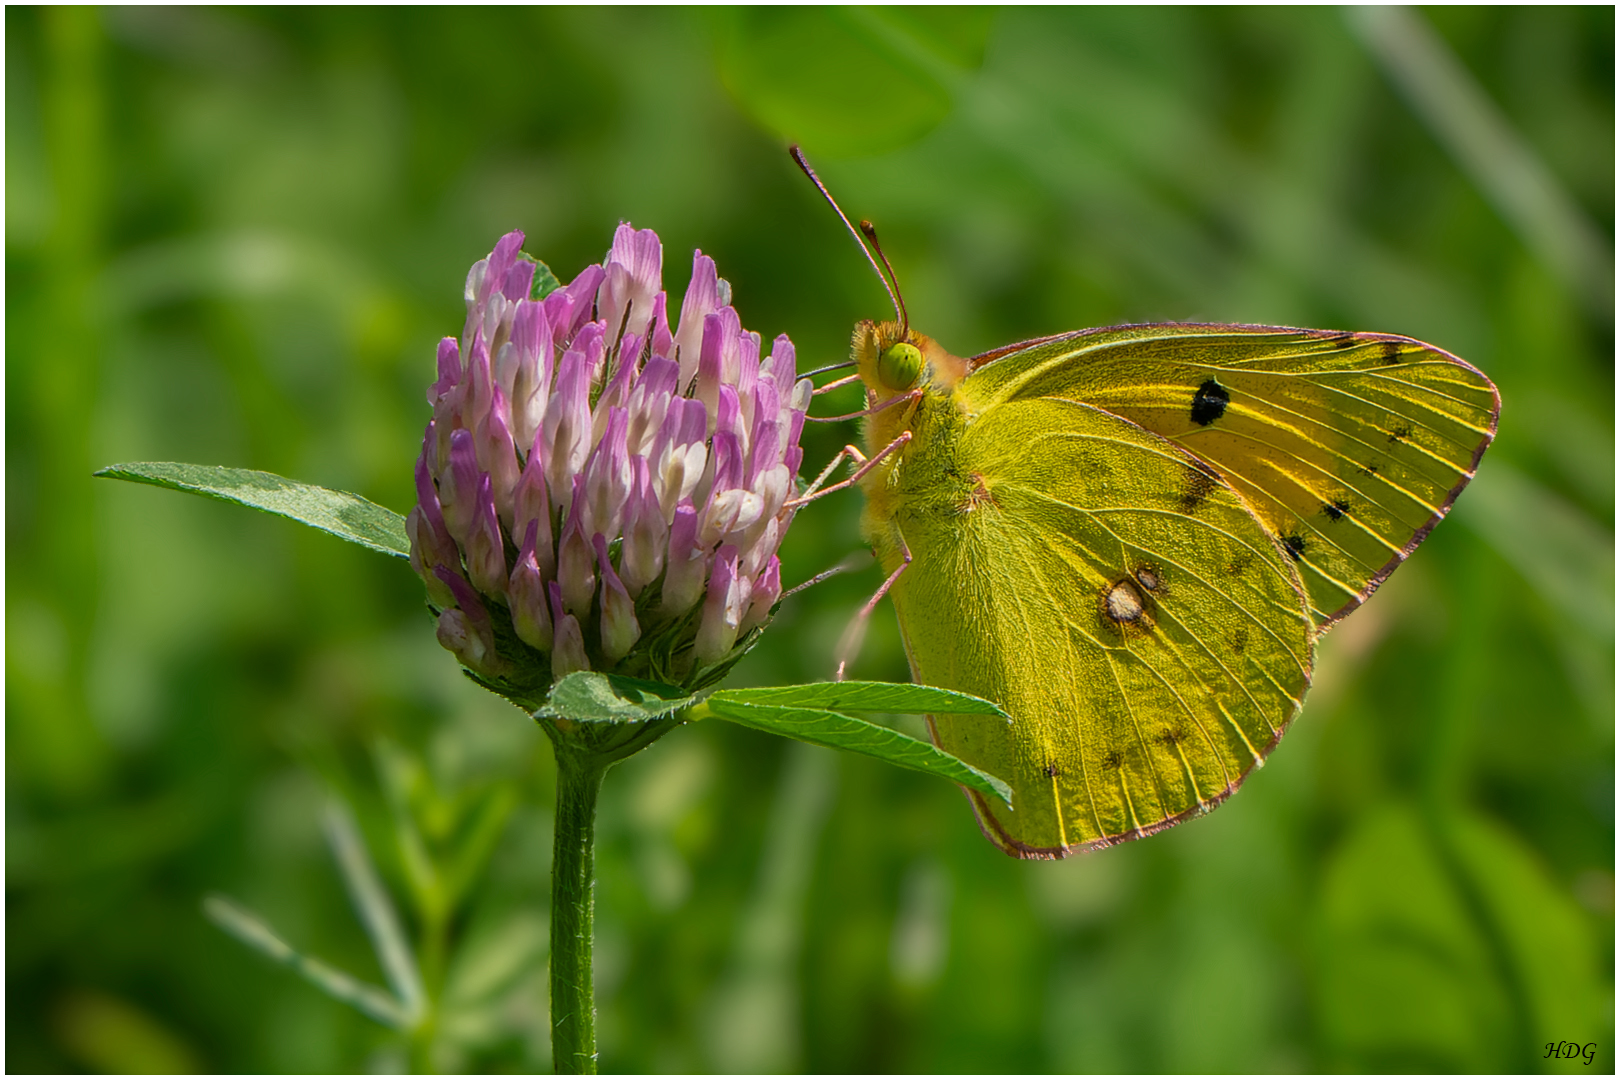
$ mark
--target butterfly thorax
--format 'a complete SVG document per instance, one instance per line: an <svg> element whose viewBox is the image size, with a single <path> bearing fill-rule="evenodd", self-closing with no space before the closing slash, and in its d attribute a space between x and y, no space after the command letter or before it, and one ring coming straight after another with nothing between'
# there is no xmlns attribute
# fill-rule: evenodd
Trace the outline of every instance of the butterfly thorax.
<svg viewBox="0 0 1620 1080"><path fill-rule="evenodd" d="M865 530L885 566L899 558L894 531L897 517L913 514L952 513L973 491L975 479L961 470L956 449L970 420L970 412L957 384L968 372L968 362L947 352L931 338L892 322L861 321L855 328L852 354L867 391L867 409L875 410L866 418L865 439L867 454L876 456L907 431L912 439L891 453L862 480L867 498Z"/></svg>

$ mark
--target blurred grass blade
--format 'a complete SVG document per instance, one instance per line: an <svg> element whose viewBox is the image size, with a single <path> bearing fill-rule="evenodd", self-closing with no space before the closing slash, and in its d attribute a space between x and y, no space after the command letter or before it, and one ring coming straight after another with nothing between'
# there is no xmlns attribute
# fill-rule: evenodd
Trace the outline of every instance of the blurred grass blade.
<svg viewBox="0 0 1620 1080"><path fill-rule="evenodd" d="M474 820L454 854L444 874L444 885L448 906L453 907L467 896L504 833L507 823L520 800L515 785L502 784L487 794L478 808Z"/></svg>
<svg viewBox="0 0 1620 1080"><path fill-rule="evenodd" d="M385 554L408 558L410 546L402 516L357 495L290 480L268 472L182 463L145 462L114 465L98 470L95 475L194 493L283 516Z"/></svg>
<svg viewBox="0 0 1620 1080"><path fill-rule="evenodd" d="M692 712L696 718L708 714L735 723L815 745L864 754L895 765L946 778L1012 805L1010 787L1002 781L967 764L932 745L880 725L826 710L749 704L716 693Z"/></svg>
<svg viewBox="0 0 1620 1080"><path fill-rule="evenodd" d="M788 747L774 791L753 893L734 917L731 959L712 989L705 1013L712 1072L734 1074L793 1073L806 1068L798 989L807 936L806 910L816 882L818 846L834 801L838 775L835 756L800 744Z"/></svg>
<svg viewBox="0 0 1620 1080"><path fill-rule="evenodd" d="M997 705L965 693L917 684L855 681L842 681L779 687L749 688L720 691L714 696L722 700L739 703L866 712L883 712L922 715L941 713L1007 716Z"/></svg>
<svg viewBox="0 0 1620 1080"><path fill-rule="evenodd" d="M1615 551L1612 535L1592 518L1542 484L1501 461L1495 461L1472 483L1464 497L1458 500L1454 513L1493 546L1530 584L1547 603L1570 622L1609 642L1614 636Z"/></svg>
<svg viewBox="0 0 1620 1080"><path fill-rule="evenodd" d="M447 916L450 904L440 869L431 855L417 827L417 816L413 809L422 795L432 799L432 786L423 762L388 739L380 739L373 745L376 767L391 814L394 841L406 883L417 910L428 921Z"/></svg>
<svg viewBox="0 0 1620 1080"><path fill-rule="evenodd" d="M584 722L633 723L666 717L698 700L701 695L693 695L664 684L624 676L582 671L567 675L553 686L546 704L533 714L538 717L557 717Z"/></svg>
<svg viewBox="0 0 1620 1080"><path fill-rule="evenodd" d="M217 894L204 899L204 912L213 923L246 945L277 963L288 966L331 997L350 1005L381 1024L404 1031L409 1025L406 1010L384 990L362 982L322 961L299 953L284 942L263 920L229 899Z"/></svg>
<svg viewBox="0 0 1620 1080"><path fill-rule="evenodd" d="M1418 114L1482 192L1527 244L1592 311L1612 321L1614 313L1614 279L1611 250L1597 228L1528 144L1522 139L1434 29L1416 12L1402 7L1351 7L1345 12L1351 26Z"/></svg>
<svg viewBox="0 0 1620 1080"><path fill-rule="evenodd" d="M549 948L549 924L541 913L519 909L492 927L486 926L474 929L457 949L446 980L441 1025L446 1029L453 1029L457 1023L489 1023L487 1014L522 979L543 969Z"/></svg>
<svg viewBox="0 0 1620 1080"><path fill-rule="evenodd" d="M346 806L335 799L328 803L325 816L325 829L351 899L365 926L391 988L402 1003L408 1020L412 1023L423 1014L425 999L418 969L394 908L371 863L358 830Z"/></svg>

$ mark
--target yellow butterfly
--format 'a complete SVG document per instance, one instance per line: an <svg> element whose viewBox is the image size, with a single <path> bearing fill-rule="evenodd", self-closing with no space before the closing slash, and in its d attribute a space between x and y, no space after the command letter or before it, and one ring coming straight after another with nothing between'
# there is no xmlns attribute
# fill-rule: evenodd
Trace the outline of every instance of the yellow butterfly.
<svg viewBox="0 0 1620 1080"><path fill-rule="evenodd" d="M1450 353L1402 336L1243 325L1153 324L1086 330L1009 345L964 361L908 327L896 290L897 322L857 324L852 354L867 395L864 531L889 579L914 679L995 700L1014 718L1009 727L945 715L929 718L940 748L1009 782L1015 794L1011 811L968 791L985 834L1005 852L1023 858L1056 858L1152 834L1217 806L1266 758L1302 705L1320 633L1363 602L1444 516L1494 436L1501 403L1490 379Z"/></svg>

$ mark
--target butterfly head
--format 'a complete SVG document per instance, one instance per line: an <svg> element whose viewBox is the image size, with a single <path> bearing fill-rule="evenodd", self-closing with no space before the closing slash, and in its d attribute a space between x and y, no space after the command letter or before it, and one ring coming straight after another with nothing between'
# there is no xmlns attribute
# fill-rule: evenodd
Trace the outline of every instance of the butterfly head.
<svg viewBox="0 0 1620 1080"><path fill-rule="evenodd" d="M948 393L967 372L967 362L950 354L930 338L897 322L874 323L868 319L856 325L853 343L853 357L863 381L869 390L881 401L919 388Z"/></svg>

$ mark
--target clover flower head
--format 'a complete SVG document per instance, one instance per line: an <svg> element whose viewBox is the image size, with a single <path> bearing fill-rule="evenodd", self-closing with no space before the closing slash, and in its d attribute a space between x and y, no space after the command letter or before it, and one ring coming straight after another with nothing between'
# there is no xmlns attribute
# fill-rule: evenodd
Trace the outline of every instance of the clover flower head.
<svg viewBox="0 0 1620 1080"><path fill-rule="evenodd" d="M662 245L654 232L620 224L604 263L588 267L566 286L521 251L522 232L509 232L469 273L466 285L467 320L460 339L446 337L438 346L438 378L427 390L432 411L415 471L417 502L407 519L412 565L426 585L441 641L478 680L510 696L529 701L571 670L604 670L695 688L717 679L750 645L782 593L778 548L794 513L788 508L802 457L799 442L812 384L796 377L793 345L784 334L761 356L761 338L743 328L712 260L698 251L673 331L661 285Z"/></svg>

